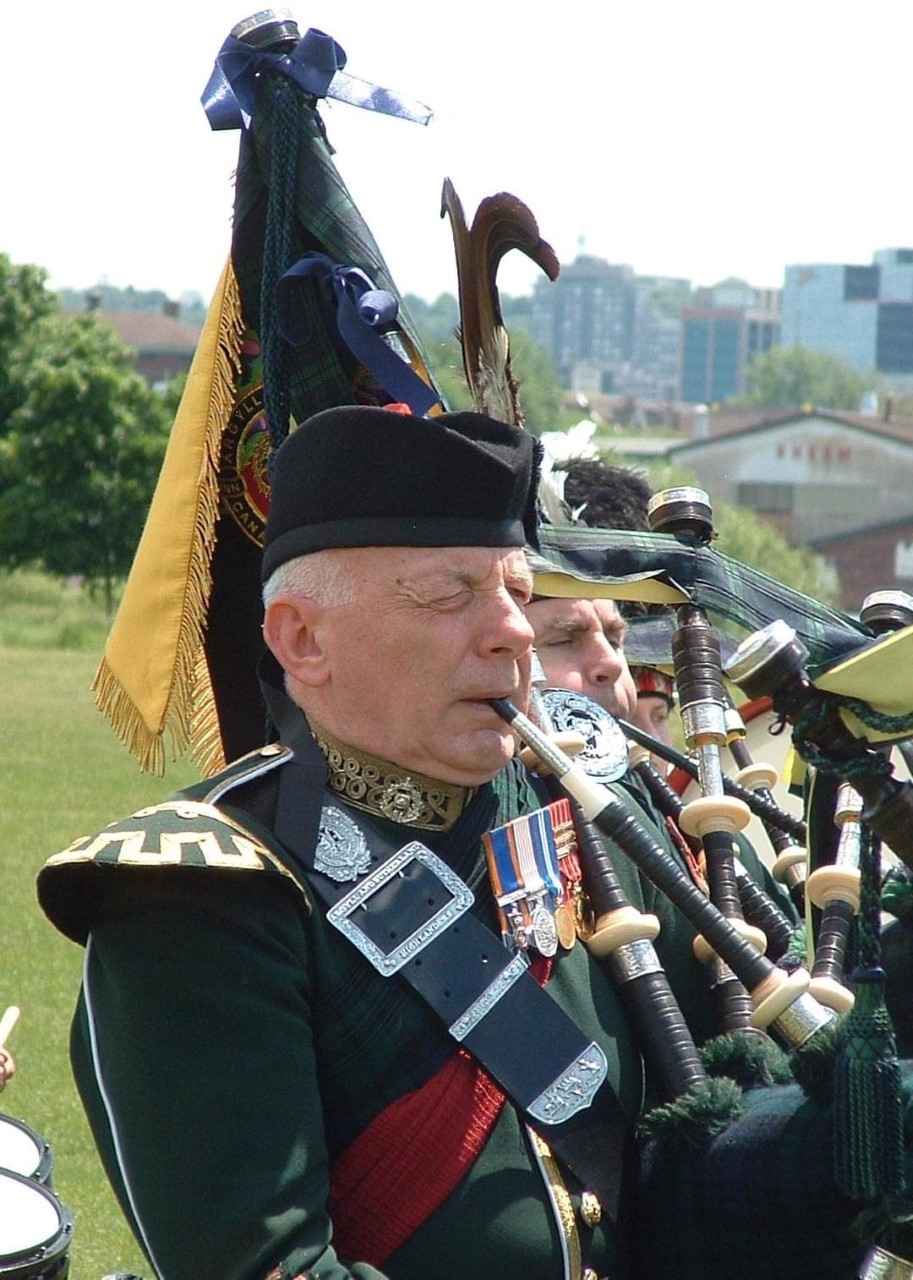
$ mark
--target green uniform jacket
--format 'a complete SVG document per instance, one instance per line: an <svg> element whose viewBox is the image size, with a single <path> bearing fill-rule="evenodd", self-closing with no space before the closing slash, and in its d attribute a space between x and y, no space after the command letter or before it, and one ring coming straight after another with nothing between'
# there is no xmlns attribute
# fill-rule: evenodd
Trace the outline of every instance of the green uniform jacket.
<svg viewBox="0 0 913 1280"><path fill-rule="evenodd" d="M437 1017L399 979L382 977L327 921L293 852L275 837L276 783L286 768L268 748L185 794L192 801L146 809L51 860L40 876L39 895L54 923L86 946L85 980L73 1028L72 1053L75 1075L104 1164L138 1239L164 1280L259 1280L280 1264L330 1280L381 1275L363 1260L336 1257L327 1205L330 1166L381 1111L431 1077L456 1048ZM385 1264L383 1274L399 1280L559 1279L565 1274L561 1241L548 1190L519 1115L507 1104L470 1172L436 1211ZM610 1083L633 1127L645 1094L641 1062L616 996L599 963L579 944L559 955L547 991L608 1057ZM664 926L657 946L684 1009L703 1034L709 1034L709 1000L704 974L690 951L692 930L621 858L618 869L633 906L657 912ZM496 912L481 851L475 844L450 859L476 896L475 913L496 931ZM618 1239L606 1215L594 1228L577 1221L585 1262L605 1277L617 1264ZM360 820L402 843L415 836L434 849L436 837L362 814ZM318 818L324 768L310 765L314 796L301 810L304 827ZM646 801L634 785L617 791L635 810ZM521 786L513 809L527 809L541 802ZM567 1179L574 1201L583 1189ZM593 1105L604 1109L605 1085ZM219 797L218 809L199 804Z"/></svg>
<svg viewBox="0 0 913 1280"><path fill-rule="evenodd" d="M42 902L56 924L86 945L86 974L71 1040L75 1075L105 1165L128 1218L156 1269L167 1280L256 1280L284 1261L293 1275L306 1268L323 1279L380 1274L362 1261L336 1257L327 1210L328 1167L381 1110L428 1079L456 1049L437 1017L400 981L381 977L326 920L289 852L246 810L232 804L269 790L269 776L227 794L219 809L224 819L242 818L250 841L189 805L182 819L180 805L144 811L50 861L39 880ZM561 1242L548 1192L519 1116L508 1104L469 1174L425 1224L388 1260L383 1274L403 1280L421 1276L558 1280L564 1273ZM641 1063L614 992L597 963L580 944L558 958L547 992L607 1054L610 1084L633 1126L644 1096ZM475 913L496 928L496 914L480 849L474 847L453 861L476 895ZM616 1261L616 1233L606 1217L591 1230L578 1223L586 1261L601 1275L610 1275ZM401 844L416 835L433 848L429 834L386 824ZM224 788L226 779L213 779L208 789ZM593 1105L603 1109L604 1085Z"/></svg>

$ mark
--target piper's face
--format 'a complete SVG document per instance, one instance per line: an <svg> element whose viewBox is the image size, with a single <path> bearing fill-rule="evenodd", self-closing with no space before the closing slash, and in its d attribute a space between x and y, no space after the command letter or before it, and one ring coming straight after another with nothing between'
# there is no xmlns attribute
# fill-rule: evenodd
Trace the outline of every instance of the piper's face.
<svg viewBox="0 0 913 1280"><path fill-rule="evenodd" d="M668 700L660 695L638 693L636 703L636 708L631 718L633 723L663 743L671 745L672 739L669 722L670 708Z"/></svg>
<svg viewBox="0 0 913 1280"><path fill-rule="evenodd" d="M613 600L553 599L534 601L527 607L527 615L533 626L537 653L550 685L585 694L612 714L629 720L636 706L636 691L622 648L626 626Z"/></svg>
<svg viewBox="0 0 913 1280"><path fill-rule="evenodd" d="M327 679L309 705L318 719L345 743L440 780L467 786L479 785L494 776L514 753L513 733L488 703L492 697L508 698L525 708L529 690L529 664L533 632L524 612L531 591L531 577L522 550L477 548L367 548L351 553L352 572L358 576L354 602L321 610L320 639L327 655Z"/></svg>

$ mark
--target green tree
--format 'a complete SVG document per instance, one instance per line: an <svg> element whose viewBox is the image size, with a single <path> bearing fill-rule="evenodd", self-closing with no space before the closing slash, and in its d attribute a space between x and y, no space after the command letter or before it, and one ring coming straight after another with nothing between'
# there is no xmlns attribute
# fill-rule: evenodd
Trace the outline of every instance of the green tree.
<svg viewBox="0 0 913 1280"><path fill-rule="evenodd" d="M765 355L756 357L745 373L749 391L740 401L749 405L795 408L806 404L836 410L857 410L863 393L874 388L874 376L867 377L836 357L800 346L774 348Z"/></svg>
<svg viewBox="0 0 913 1280"><path fill-rule="evenodd" d="M574 424L581 414L566 410L563 404L565 393L548 352L534 344L525 332L511 334L511 368L519 387L519 397L526 428L536 435L549 430L563 429ZM474 408L464 374L460 347L456 338L445 340L422 340L433 373L450 408L454 410Z"/></svg>
<svg viewBox="0 0 913 1280"><path fill-rule="evenodd" d="M55 295L46 288L47 271L37 266L13 264L7 255L0 254L0 438L6 432L10 415L20 397L20 391L14 378L18 354L38 320L56 311L58 304Z"/></svg>
<svg viewBox="0 0 913 1280"><path fill-rule="evenodd" d="M823 603L836 604L839 597L839 584L834 570L824 559L806 548L791 546L776 527L749 509L743 507L720 504L714 507L714 525L718 536L713 545L727 555L808 596Z"/></svg>
<svg viewBox="0 0 913 1280"><path fill-rule="evenodd" d="M527 429L537 435L545 431L564 430L579 421L581 415L579 411L570 410L564 407L566 393L556 370L550 353L544 348L535 344L527 334L521 331L513 331L511 341L511 362L514 375L519 385L519 394Z"/></svg>
<svg viewBox="0 0 913 1280"><path fill-rule="evenodd" d="M405 307L424 342L447 341L454 338L459 326L460 318L458 301L454 294L445 292L440 294L432 304L415 294L406 294L403 299Z"/></svg>
<svg viewBox="0 0 913 1280"><path fill-rule="evenodd" d="M459 342L454 337L445 339L431 338L422 341L434 377L438 384L448 406L451 411L473 409L472 397L465 379Z"/></svg>
<svg viewBox="0 0 913 1280"><path fill-rule="evenodd" d="M82 574L91 585L101 585L110 611L115 581L129 568L164 453L170 419L164 400L133 369L133 353L106 327L97 324L91 315L50 314L34 323L18 350L11 374L19 394L0 445L0 564L10 568L33 563L59 575Z"/></svg>

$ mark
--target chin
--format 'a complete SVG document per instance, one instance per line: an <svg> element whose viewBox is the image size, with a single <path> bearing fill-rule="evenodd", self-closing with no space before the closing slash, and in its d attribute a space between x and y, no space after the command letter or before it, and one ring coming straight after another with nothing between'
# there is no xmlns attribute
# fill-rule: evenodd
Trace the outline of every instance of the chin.
<svg viewBox="0 0 913 1280"><path fill-rule="evenodd" d="M441 759L433 773L439 780L469 787L479 786L491 780L510 760L514 753L514 739L508 730L504 735L494 730L487 730L482 734L475 734L464 752Z"/></svg>

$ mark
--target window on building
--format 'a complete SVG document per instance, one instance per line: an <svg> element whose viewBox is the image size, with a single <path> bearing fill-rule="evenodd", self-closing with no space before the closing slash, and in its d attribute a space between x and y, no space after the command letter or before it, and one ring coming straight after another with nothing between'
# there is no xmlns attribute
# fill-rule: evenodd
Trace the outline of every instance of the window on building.
<svg viewBox="0 0 913 1280"><path fill-rule="evenodd" d="M878 308L876 366L879 371L893 373L913 373L913 303L883 303Z"/></svg>
<svg viewBox="0 0 913 1280"><path fill-rule="evenodd" d="M880 271L879 265L875 264L870 266L844 266L844 301L877 300L879 287Z"/></svg>
<svg viewBox="0 0 913 1280"><path fill-rule="evenodd" d="M713 347L712 400L721 401L735 394L740 390L739 381L739 364L741 329L740 322L736 320L720 320L715 323L713 330Z"/></svg>
<svg viewBox="0 0 913 1280"><path fill-rule="evenodd" d="M710 398L709 372L710 350L710 326L706 320L688 317L684 320L683 331L682 398L689 403L698 403Z"/></svg>
<svg viewBox="0 0 913 1280"><path fill-rule="evenodd" d="M896 579L913 579L913 542L898 541L895 545L894 559L895 563L894 568Z"/></svg>
<svg viewBox="0 0 913 1280"><path fill-rule="evenodd" d="M792 514L794 507L794 486L787 484L753 483L738 484L736 491L736 502L760 513L769 514Z"/></svg>

